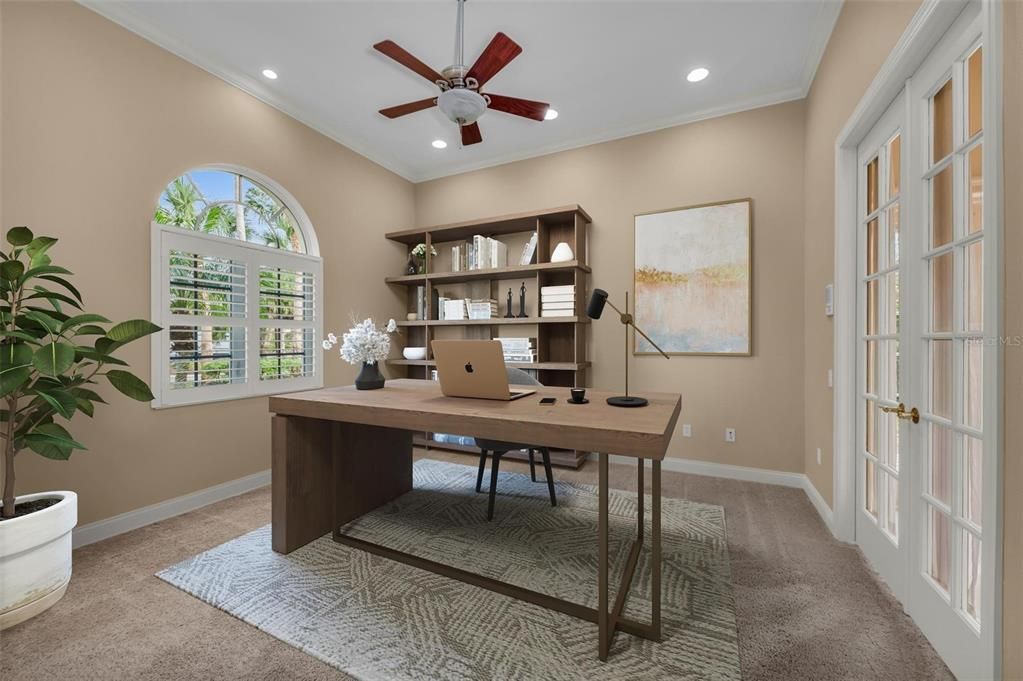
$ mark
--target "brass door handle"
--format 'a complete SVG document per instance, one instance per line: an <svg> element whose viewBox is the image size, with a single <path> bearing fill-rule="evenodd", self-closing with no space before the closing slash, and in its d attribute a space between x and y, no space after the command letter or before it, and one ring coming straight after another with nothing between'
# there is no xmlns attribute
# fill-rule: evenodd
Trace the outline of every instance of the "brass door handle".
<svg viewBox="0 0 1023 681"><path fill-rule="evenodd" d="M907 413L904 403L900 403L897 408L881 406L880 408L883 413L893 413L900 419L910 420L915 424L919 423L920 417L919 411L915 406Z"/></svg>

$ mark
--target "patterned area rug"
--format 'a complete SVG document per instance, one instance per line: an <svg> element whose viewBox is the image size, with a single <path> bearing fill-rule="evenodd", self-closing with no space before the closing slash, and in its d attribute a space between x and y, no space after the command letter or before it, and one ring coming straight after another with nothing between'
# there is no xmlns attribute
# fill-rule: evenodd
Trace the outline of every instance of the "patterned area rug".
<svg viewBox="0 0 1023 681"><path fill-rule="evenodd" d="M731 680L741 678L723 508L663 497L662 540L663 642L656 644L618 631L607 663L596 659L597 625L334 543L328 535L285 556L272 552L268 525L159 572L158 577L355 677L366 681L474 679L654 679ZM424 459L414 465L414 491L344 527L347 534L593 607L596 603L596 490L591 486L557 483L558 507L550 508L546 485L519 474L500 474L494 522L486 522L487 495L474 493L476 468ZM635 494L610 491L611 603L635 528ZM649 553L642 553L626 608L630 619L649 621Z"/></svg>

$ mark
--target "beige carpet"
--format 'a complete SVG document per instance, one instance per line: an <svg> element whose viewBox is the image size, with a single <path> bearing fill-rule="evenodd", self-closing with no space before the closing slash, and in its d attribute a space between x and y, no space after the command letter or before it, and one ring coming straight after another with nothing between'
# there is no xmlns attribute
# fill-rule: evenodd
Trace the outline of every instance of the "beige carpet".
<svg viewBox="0 0 1023 681"><path fill-rule="evenodd" d="M348 677L314 658L159 580L153 573L270 522L269 489L263 489L75 551L75 573L65 599L45 614L0 634L0 678L16 680L93 679L344 679ZM664 494L725 507L743 678L792 681L798 679L953 679L914 625L871 572L856 549L834 541L801 490L669 473L664 474ZM556 470L556 476L580 482L595 483L595 467L591 463L579 471ZM612 465L612 486L629 490L634 470ZM467 457L430 452L430 456L468 464ZM501 469L527 471L526 465L509 461Z"/></svg>

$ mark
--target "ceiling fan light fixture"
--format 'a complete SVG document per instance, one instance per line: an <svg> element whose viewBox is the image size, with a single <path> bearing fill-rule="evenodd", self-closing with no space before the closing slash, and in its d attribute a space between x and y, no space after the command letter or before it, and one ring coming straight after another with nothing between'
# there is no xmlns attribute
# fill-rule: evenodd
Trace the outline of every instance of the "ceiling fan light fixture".
<svg viewBox="0 0 1023 681"><path fill-rule="evenodd" d="M544 120L548 121L556 119L559 115L558 111L552 108L548 107L544 115Z"/></svg>
<svg viewBox="0 0 1023 681"><path fill-rule="evenodd" d="M437 104L441 111L448 119L461 125L467 125L473 123L486 111L487 103L483 96L474 91L463 88L454 88L442 92L437 99Z"/></svg>
<svg viewBox="0 0 1023 681"><path fill-rule="evenodd" d="M443 149L447 147L447 142L441 139L436 139L431 143L434 149Z"/></svg>
<svg viewBox="0 0 1023 681"><path fill-rule="evenodd" d="M278 77L278 75L273 69L267 68L262 70L262 75L266 78L270 80L276 80Z"/></svg>

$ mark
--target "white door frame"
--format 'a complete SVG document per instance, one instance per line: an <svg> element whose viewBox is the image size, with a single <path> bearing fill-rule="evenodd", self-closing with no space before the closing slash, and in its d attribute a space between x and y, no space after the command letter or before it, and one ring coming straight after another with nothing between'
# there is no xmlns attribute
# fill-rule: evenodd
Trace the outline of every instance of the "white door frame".
<svg viewBox="0 0 1023 681"><path fill-rule="evenodd" d="M925 0L859 103L835 142L834 420L833 532L842 541L855 542L856 482L855 442L856 402L857 218L858 146L968 3L964 0ZM995 296L985 296L985 319L993 320L996 337L1002 338L1004 325L1002 309L1003 292L1002 139L1002 8L999 0L981 0L984 81L983 106L985 192L983 210L988 241L984 251L994 256L985 273L985 290L995 292ZM991 536L994 544L982 559L992 566L994 602L984 602L983 626L992 632L994 678L1001 676L1002 499L1001 478L1004 445L1002 432L1003 376L1003 351L1001 343L996 343L993 363L985 362L985 400L992 399L993 409L985 409L985 431L990 426L995 446L984 450L993 456L997 485L984 486L996 509L990 531L985 521L985 537Z"/></svg>

